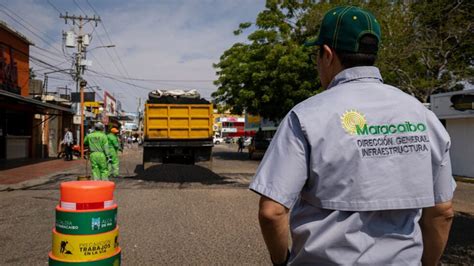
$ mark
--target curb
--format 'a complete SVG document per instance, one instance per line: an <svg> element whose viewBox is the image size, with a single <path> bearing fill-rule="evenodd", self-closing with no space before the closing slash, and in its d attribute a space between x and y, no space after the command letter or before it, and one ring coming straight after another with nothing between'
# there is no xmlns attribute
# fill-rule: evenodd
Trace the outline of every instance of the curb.
<svg viewBox="0 0 474 266"><path fill-rule="evenodd" d="M454 179L458 182L462 182L467 183L474 184L474 178L470 177L456 176L454 176Z"/></svg>

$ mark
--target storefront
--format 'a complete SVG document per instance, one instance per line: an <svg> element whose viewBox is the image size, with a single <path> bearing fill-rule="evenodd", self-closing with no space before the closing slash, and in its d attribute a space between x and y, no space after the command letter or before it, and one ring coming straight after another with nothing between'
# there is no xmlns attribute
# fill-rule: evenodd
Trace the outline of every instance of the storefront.
<svg viewBox="0 0 474 266"><path fill-rule="evenodd" d="M0 21L0 161L18 159L41 157L44 153L42 147L44 134L42 126L45 121L57 117L71 116L72 112L70 108L57 105L36 100L30 97L29 84L30 79L29 68L29 47L32 43L24 36Z"/></svg>
<svg viewBox="0 0 474 266"><path fill-rule="evenodd" d="M244 136L245 134L244 130L245 124L245 119L242 117L227 116L225 117L218 117L216 122L217 124L218 131L218 135L222 137L232 137L230 138Z"/></svg>
<svg viewBox="0 0 474 266"><path fill-rule="evenodd" d="M53 144L56 150L57 144L61 138L62 128L71 126L69 122L72 118L73 112L70 108L61 106L32 99L6 91L0 90L0 160L4 159L9 160L13 159L36 158L48 157L48 147L43 147L43 145ZM46 137L46 142L43 137Z"/></svg>

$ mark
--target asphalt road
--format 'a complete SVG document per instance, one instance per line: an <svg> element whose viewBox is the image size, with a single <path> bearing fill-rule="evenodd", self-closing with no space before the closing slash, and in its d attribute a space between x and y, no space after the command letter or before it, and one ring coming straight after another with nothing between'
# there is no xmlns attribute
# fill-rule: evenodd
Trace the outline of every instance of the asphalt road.
<svg viewBox="0 0 474 266"><path fill-rule="evenodd" d="M220 145L215 147L213 157L212 170L199 166L174 164L155 166L144 172L140 170L141 150L135 146L127 150L122 156L121 178L115 180L117 187L115 195L119 208L118 223L120 227L120 242L123 265L269 265L270 263L258 226L257 215L258 196L248 190L247 187L259 163L259 159L249 160L246 153L236 153L236 146ZM0 192L0 265L47 265L47 254L51 250L52 230L54 223L54 208L59 200L59 182L73 180L86 170L71 174L59 174L49 182L20 190ZM474 264L474 196L474 184L459 183L454 200L457 213L446 252L442 261L453 264Z"/></svg>
<svg viewBox="0 0 474 266"><path fill-rule="evenodd" d="M270 263L258 226L257 213L258 196L246 189L259 161L248 160L246 154L237 154L231 146L221 145L215 149L213 171L199 166L174 164L153 167L145 172L140 170L141 151L136 147L127 150L123 156L121 173L123 177L116 180L117 188L115 195L118 205L118 219L123 265L231 265L235 264L260 265ZM70 175L57 175L51 182L21 190L0 192L0 265L47 265L47 254L51 250L52 230L54 223L54 208L59 200L59 184L63 181L72 180L83 172Z"/></svg>

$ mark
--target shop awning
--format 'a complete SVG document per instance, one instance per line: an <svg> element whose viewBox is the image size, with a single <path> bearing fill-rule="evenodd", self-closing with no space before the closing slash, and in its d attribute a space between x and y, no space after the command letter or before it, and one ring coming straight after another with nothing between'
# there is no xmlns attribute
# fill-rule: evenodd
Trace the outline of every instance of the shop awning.
<svg viewBox="0 0 474 266"><path fill-rule="evenodd" d="M29 98L13 93L4 90L0 90L0 104L2 103L6 103L7 101L5 100L10 100L17 103L21 103L31 105L34 107L34 110L41 111L46 109L65 112L73 114L74 113L73 109L53 104L44 102Z"/></svg>

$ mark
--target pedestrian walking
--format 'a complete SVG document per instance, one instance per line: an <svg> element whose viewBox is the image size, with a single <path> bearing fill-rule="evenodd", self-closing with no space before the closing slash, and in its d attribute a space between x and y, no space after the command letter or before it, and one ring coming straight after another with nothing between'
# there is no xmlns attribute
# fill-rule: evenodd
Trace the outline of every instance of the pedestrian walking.
<svg viewBox="0 0 474 266"><path fill-rule="evenodd" d="M119 175L119 159L118 152L123 150L121 149L117 135L120 131L116 128L112 128L110 133L108 135L107 133L108 142L109 146L110 158L111 159L108 165L109 167L109 173L111 177L118 177Z"/></svg>
<svg viewBox="0 0 474 266"><path fill-rule="evenodd" d="M111 160L108 142L108 138L104 132L104 126L101 122L97 122L94 127L96 127L94 131L86 136L84 140L84 145L87 145L89 148L91 165L92 171L92 176L94 180L108 180L109 174L108 168L108 164Z"/></svg>
<svg viewBox="0 0 474 266"><path fill-rule="evenodd" d="M447 241L453 215L451 199L456 185L452 177L449 153L450 137L436 116L413 97L394 87L384 84L378 68L374 67L381 38L380 23L370 12L353 6L336 7L326 13L322 21L319 34L315 40L307 42L306 46L315 46L316 64L322 86L325 91L306 100L294 107L282 121L261 163L249 188L260 194L259 211L260 227L272 261L276 264L351 265L421 265L437 265ZM288 252L288 228L291 227L292 247Z"/></svg>
<svg viewBox="0 0 474 266"><path fill-rule="evenodd" d="M237 141L238 145L238 152L241 152L239 153L243 152L244 144L244 142L243 137L239 137Z"/></svg>
<svg viewBox="0 0 474 266"><path fill-rule="evenodd" d="M67 161L71 161L73 158L73 150L72 150L74 143L73 135L71 131L66 127L64 130L65 133L62 142L61 140L61 144L63 144L65 148L65 160Z"/></svg>

